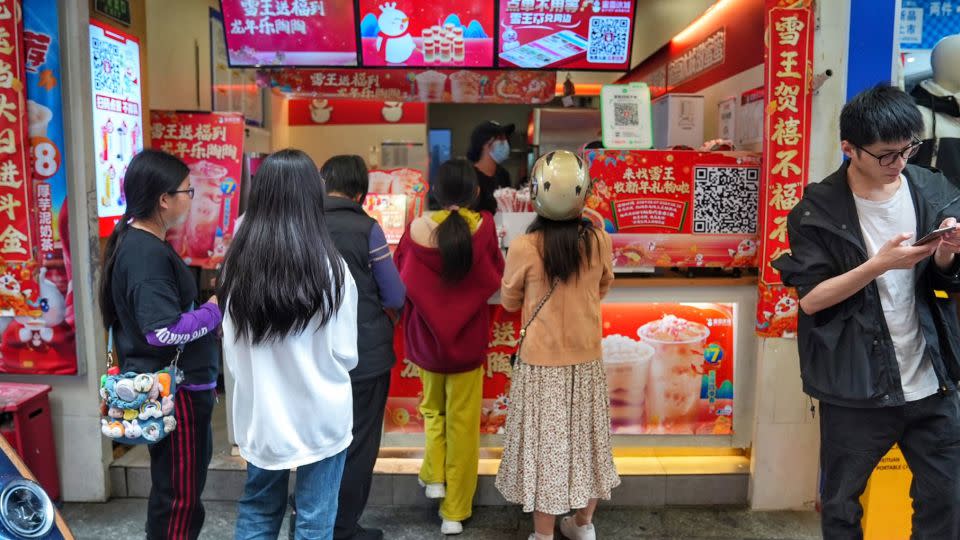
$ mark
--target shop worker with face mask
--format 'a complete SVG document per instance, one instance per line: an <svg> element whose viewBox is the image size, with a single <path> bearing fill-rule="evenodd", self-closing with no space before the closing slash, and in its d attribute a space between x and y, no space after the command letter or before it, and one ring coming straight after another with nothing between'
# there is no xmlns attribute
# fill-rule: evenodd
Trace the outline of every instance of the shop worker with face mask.
<svg viewBox="0 0 960 540"><path fill-rule="evenodd" d="M502 125L494 121L488 121L479 125L473 130L467 155L468 159L473 162L476 169L480 193L472 209L476 211L487 211L494 215L497 211L497 203L493 195L494 190L503 187L511 187L512 183L509 174L501 165L510 154L509 138L515 130L514 124Z"/></svg>

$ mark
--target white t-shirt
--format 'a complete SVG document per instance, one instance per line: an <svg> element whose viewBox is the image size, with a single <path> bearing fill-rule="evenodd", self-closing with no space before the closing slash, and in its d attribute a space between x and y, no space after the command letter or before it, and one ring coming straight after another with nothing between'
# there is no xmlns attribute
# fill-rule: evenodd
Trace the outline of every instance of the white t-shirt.
<svg viewBox="0 0 960 540"><path fill-rule="evenodd" d="M352 440L352 391L349 373L357 364L357 311L358 293L354 280L344 264L344 299L337 313L322 328L313 320L302 333L253 346L248 338L237 341L236 328L229 314L229 305L224 308L223 339L225 365L232 375L232 416L234 431L241 456L257 467L269 470L284 470L320 461L338 454L349 446Z"/></svg>
<svg viewBox="0 0 960 540"><path fill-rule="evenodd" d="M907 402L920 400L936 393L938 389L938 381L930 360L924 354L926 343L920 327L916 303L915 269L900 270L894 269L886 272L877 279L882 308L893 343L899 367L904 398ZM885 201L871 201L854 196L868 256L873 257L882 246L893 237L904 232L915 232L917 228L916 214L907 180L901 174L901 185L893 197Z"/></svg>

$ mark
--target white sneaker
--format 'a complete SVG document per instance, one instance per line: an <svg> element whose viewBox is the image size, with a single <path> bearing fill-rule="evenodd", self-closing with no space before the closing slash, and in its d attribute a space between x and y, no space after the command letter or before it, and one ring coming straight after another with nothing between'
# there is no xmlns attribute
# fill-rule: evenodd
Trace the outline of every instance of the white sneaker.
<svg viewBox="0 0 960 540"><path fill-rule="evenodd" d="M529 535L528 540L541 540L539 539L543 537L543 535L539 535L535 532ZM554 536L555 535L550 535L548 539L553 540Z"/></svg>
<svg viewBox="0 0 960 540"><path fill-rule="evenodd" d="M441 533L445 535L460 535L463 531L463 527L461 522L457 521L452 521L443 519L441 527Z"/></svg>
<svg viewBox="0 0 960 540"><path fill-rule="evenodd" d="M592 523L584 526L577 526L574 516L567 516L562 519L560 525L560 530L565 537L570 540L596 540L596 534L594 526Z"/></svg>
<svg viewBox="0 0 960 540"><path fill-rule="evenodd" d="M445 486L443 483L435 483L427 484L418 478L418 484L425 489L425 494L428 499L444 499L446 495Z"/></svg>

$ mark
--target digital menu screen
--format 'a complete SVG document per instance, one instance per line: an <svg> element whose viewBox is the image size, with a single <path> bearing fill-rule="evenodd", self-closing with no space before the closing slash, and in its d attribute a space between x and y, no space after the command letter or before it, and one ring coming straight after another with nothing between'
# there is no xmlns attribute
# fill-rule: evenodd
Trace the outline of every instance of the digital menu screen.
<svg viewBox="0 0 960 540"><path fill-rule="evenodd" d="M319 67L324 66L357 66L357 59L354 6L351 0L220 0L225 27L229 62L232 67L287 66Z"/></svg>
<svg viewBox="0 0 960 540"><path fill-rule="evenodd" d="M123 179L130 161L143 147L143 131L140 47L137 39L111 27L93 20L90 26L91 71L93 102L93 136L95 153L97 200L100 237L110 236L116 223L125 212L126 204L123 188Z"/></svg>
<svg viewBox="0 0 960 540"><path fill-rule="evenodd" d="M500 0L498 66L507 68L629 71L635 4L634 0Z"/></svg>
<svg viewBox="0 0 960 540"><path fill-rule="evenodd" d="M360 29L362 66L466 67L491 68L494 64L494 23L495 9L493 0L426 1L422 0L360 0Z"/></svg>

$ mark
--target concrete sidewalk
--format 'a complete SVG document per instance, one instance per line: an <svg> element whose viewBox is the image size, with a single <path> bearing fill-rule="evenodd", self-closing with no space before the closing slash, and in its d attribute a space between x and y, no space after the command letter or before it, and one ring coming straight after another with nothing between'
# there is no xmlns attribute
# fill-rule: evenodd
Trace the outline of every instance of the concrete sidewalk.
<svg viewBox="0 0 960 540"><path fill-rule="evenodd" d="M741 509L654 509L600 507L595 521L599 540L654 539L693 540L698 539L733 540L759 539L804 540L820 538L819 516L811 512L752 512ZM143 499L117 499L105 504L66 504L63 510L64 517L78 539L143 538L147 501ZM362 522L364 526L384 529L386 540L414 540L447 538L439 533L439 521L435 508L376 507L368 509ZM480 507L465 525L465 532L456 538L467 540L525 540L532 530L531 518L514 507ZM212 501L205 503L207 517L201 538L213 540L233 539L236 503ZM287 536L287 519L279 537L284 540ZM557 533L556 540L563 538Z"/></svg>

